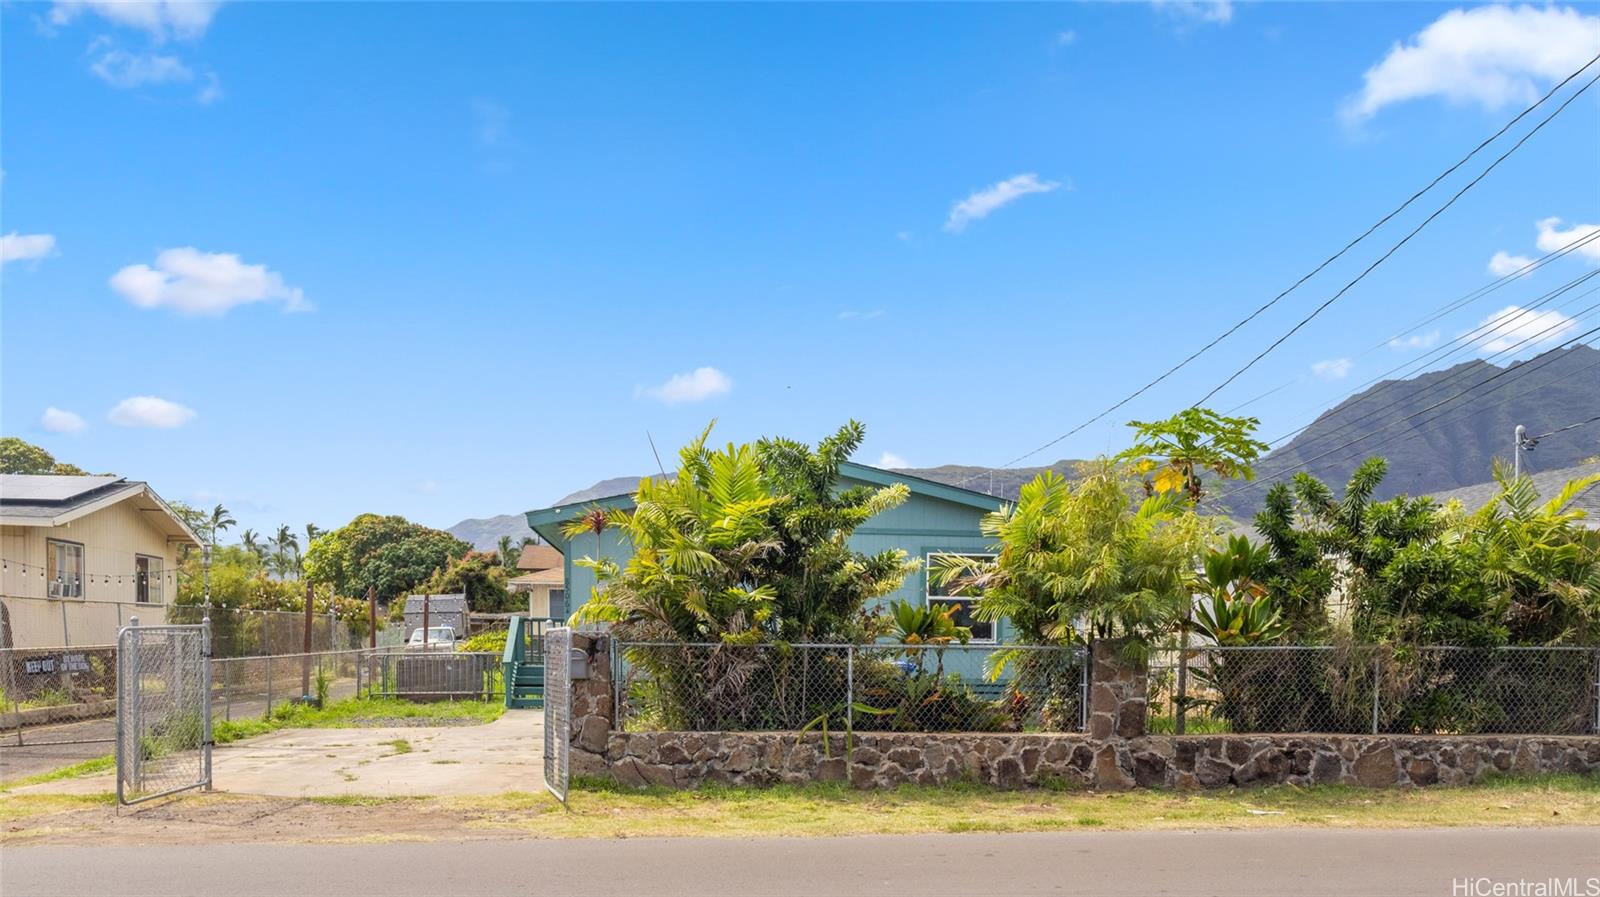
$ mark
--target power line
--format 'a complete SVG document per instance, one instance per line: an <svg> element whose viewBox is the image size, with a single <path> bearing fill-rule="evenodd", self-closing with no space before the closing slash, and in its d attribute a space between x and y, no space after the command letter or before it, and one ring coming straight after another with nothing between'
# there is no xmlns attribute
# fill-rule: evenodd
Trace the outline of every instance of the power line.
<svg viewBox="0 0 1600 897"><path fill-rule="evenodd" d="M1485 148L1506 133L1520 121L1545 103L1591 65L1600 60L1597 55L1559 83L1439 175L1370 227L1294 283L1202 347L1132 393L1061 435L1005 463L1002 467L1008 468L1063 441L1102 419L1165 380L1269 309L1342 256L1400 213L1443 180L1458 170ZM978 475L972 475L956 484L962 487Z"/></svg>
<svg viewBox="0 0 1600 897"><path fill-rule="evenodd" d="M1271 477L1275 479L1302 469L1317 461L1338 453L1395 426L1402 424L1468 395L1478 388L1515 372L1517 376L1486 391L1483 395L1488 395L1514 383L1546 365L1558 357L1554 352L1580 343L1583 339L1600 331L1597 326L1558 346L1550 352L1523 365L1505 368L1464 390L1287 468L1273 473ZM1217 501L1266 484L1268 480L1256 480L1218 495ZM1600 365L1597 361L1545 384L1549 385ZM1403 433L1380 442L1374 446L1384 445L1408 434ZM1422 423L1431 423L1444 417L1440 415Z"/></svg>
<svg viewBox="0 0 1600 897"><path fill-rule="evenodd" d="M1478 175L1470 181L1386 252L1337 292L1318 306L1244 365L1207 393L1195 405L1201 405L1239 377L1337 301L1408 242L1501 164L1600 79L1597 75L1582 86ZM1573 77L1600 59L1598 56L1568 78Z"/></svg>
<svg viewBox="0 0 1600 897"><path fill-rule="evenodd" d="M1458 298L1443 305L1421 320L1357 353L1356 358L1364 357L1411 334L1457 310L1495 292L1523 276L1600 238L1600 230L1595 230L1570 242L1564 246ZM1226 413L1232 414L1278 392L1309 379L1307 375L1299 375L1230 408ZM1412 359L1370 380L1345 394L1352 395L1403 368L1424 360L1430 355L1460 341L1463 337L1457 337L1437 349L1431 350L1419 359Z"/></svg>
<svg viewBox="0 0 1600 897"><path fill-rule="evenodd" d="M1533 436L1525 437L1525 440L1529 442L1536 442L1550 436L1582 427L1595 422L1600 422L1600 416L1596 416L1583 421L1561 427L1551 431Z"/></svg>
<svg viewBox="0 0 1600 897"><path fill-rule="evenodd" d="M1531 342L1536 342L1544 338L1553 331L1560 330L1570 326L1571 322L1575 321L1600 307L1600 302L1585 309L1569 320L1564 320L1531 335L1489 357L1492 358L1513 353L1523 346ZM1359 417L1330 431L1329 438L1334 434L1358 425L1363 421L1376 417L1379 413L1405 401L1402 397L1382 407L1365 412ZM1500 376L1517 369L1513 366L1508 366L1488 378L1468 387L1464 391L1443 401L1448 401L1462 396L1474 389ZM1460 379L1464 372L1459 372L1440 382L1439 386L1445 386L1456 380ZM1280 440L1292 437L1293 433L1284 435ZM1400 420L1392 423L1404 422L1405 418ZM1294 432L1303 432L1304 427ZM1423 409L1424 412L1429 409Z"/></svg>
<svg viewBox="0 0 1600 897"><path fill-rule="evenodd" d="M1546 295L1528 306L1501 315L1458 337L1440 348L1445 349L1455 342L1461 345L1435 360L1442 361L1471 347L1471 340L1480 339L1498 330L1508 329L1512 318L1519 319L1543 306L1558 296L1596 276L1600 276L1600 271L1593 271ZM1590 306L1569 319L1565 317L1535 334L1487 356L1484 360L1489 361L1512 353L1529 342L1564 328L1577 318L1600 306ZM1346 398L1360 393L1379 380L1416 363L1415 360L1398 366L1344 394ZM1316 417L1291 431L1268 441L1268 445L1275 445L1293 437L1313 425L1323 414L1319 413ZM1409 380L1403 378L1383 382L1362 400L1371 400L1383 392ZM1406 400L1402 397L1382 406L1366 410L1363 416L1372 416ZM1557 308L1563 308L1572 302L1600 291L1600 286L1578 294ZM1457 371L1439 382L1441 386L1466 375L1466 371ZM1338 426L1332 433L1347 428L1359 420Z"/></svg>

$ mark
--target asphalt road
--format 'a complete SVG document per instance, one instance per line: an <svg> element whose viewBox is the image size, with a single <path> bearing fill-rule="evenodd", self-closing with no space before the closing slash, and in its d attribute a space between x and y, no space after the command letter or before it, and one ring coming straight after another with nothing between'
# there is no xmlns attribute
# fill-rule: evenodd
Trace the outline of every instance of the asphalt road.
<svg viewBox="0 0 1600 897"><path fill-rule="evenodd" d="M993 835L870 836L815 839L665 839L490 841L349 845L217 844L198 849L191 847L7 848L0 863L0 894L19 895L297 895L374 895L380 897L422 895L575 894L591 897L610 895L880 895L928 897L943 895L1299 895L1452 897L1454 879L1498 881L1576 879L1580 895L1592 876L1600 888L1600 829L1564 829L1298 830L1235 832L1101 832Z"/></svg>

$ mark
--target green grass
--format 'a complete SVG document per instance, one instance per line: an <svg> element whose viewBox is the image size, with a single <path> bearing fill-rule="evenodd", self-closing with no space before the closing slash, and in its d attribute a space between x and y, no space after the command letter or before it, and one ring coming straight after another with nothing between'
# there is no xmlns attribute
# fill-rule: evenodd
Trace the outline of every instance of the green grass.
<svg viewBox="0 0 1600 897"><path fill-rule="evenodd" d="M405 739L396 739L381 743L391 747L393 751L389 756L411 753L413 750L411 743Z"/></svg>
<svg viewBox="0 0 1600 897"><path fill-rule="evenodd" d="M115 768L115 755L106 755L53 770L17 779L0 784L0 792L19 787L72 778L104 772Z"/></svg>
<svg viewBox="0 0 1600 897"><path fill-rule="evenodd" d="M321 839L341 839L337 814L357 807L366 830L414 840L455 840L469 836L504 838L728 837L820 837L861 834L1301 828L1392 829L1418 827L1600 825L1600 777L1559 775L1536 778L1503 778L1473 786L1418 789L1365 789L1345 786L1277 787L1187 793L1147 790L1113 793L1082 791L1003 791L972 784L859 791L841 783L753 788L710 786L692 790L633 789L590 781L576 782L566 809L545 793L518 792L462 797L379 797L359 795L297 799L218 795L183 800L183 823L213 839L245 808L259 807L275 821L269 830L238 831L234 840L282 840L278 831L329 833ZM133 823L112 815L110 795L18 794L0 801L0 841L51 837L53 833L113 830ZM175 820L164 815L152 821L164 832Z"/></svg>
<svg viewBox="0 0 1600 897"><path fill-rule="evenodd" d="M391 698L354 698L328 704L321 708L305 704L285 704L275 709L270 718L235 720L213 724L213 737L216 743L224 744L286 728L365 728L391 726L401 721L407 725L452 725L489 723L503 715L505 707L500 702L451 702L417 703Z"/></svg>

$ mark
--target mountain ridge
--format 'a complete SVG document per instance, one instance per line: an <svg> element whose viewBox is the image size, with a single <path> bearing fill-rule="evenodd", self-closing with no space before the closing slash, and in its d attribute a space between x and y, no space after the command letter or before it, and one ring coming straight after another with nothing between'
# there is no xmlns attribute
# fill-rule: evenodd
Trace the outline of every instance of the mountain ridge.
<svg viewBox="0 0 1600 897"><path fill-rule="evenodd" d="M1600 414L1600 350L1581 344L1501 367L1478 359L1404 379L1384 380L1322 412L1309 426L1257 463L1255 483L1207 483L1212 507L1238 518L1250 518L1260 507L1269 486L1303 469L1340 492L1356 466L1374 453L1388 458L1389 472L1375 497L1385 499L1401 493L1428 494L1489 482L1494 460L1510 458L1515 425L1522 424L1530 435L1545 433ZM1042 467L1002 468L953 464L896 470L901 473L1014 500L1021 486L1047 469L1072 478L1080 461L1063 459ZM1600 453L1600 422L1588 427L1554 435L1523 455L1526 468L1548 470L1573 466ZM613 477L563 497L554 506L574 504L631 491L643 477ZM461 522L446 531L479 545L457 530L474 524L492 548L501 532L489 536L489 522L511 519L527 531L522 515L504 515ZM1524 374L1508 373L1533 364ZM1346 445L1367 432L1375 435Z"/></svg>

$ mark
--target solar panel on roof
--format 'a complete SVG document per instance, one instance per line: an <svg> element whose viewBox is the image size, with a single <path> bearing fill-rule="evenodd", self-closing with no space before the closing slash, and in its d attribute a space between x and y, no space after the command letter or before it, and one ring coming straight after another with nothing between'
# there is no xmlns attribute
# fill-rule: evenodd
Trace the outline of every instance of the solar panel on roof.
<svg viewBox="0 0 1600 897"><path fill-rule="evenodd" d="M110 476L64 476L7 474L0 476L0 499L9 502L53 502L66 501L84 493L120 481L122 477Z"/></svg>

